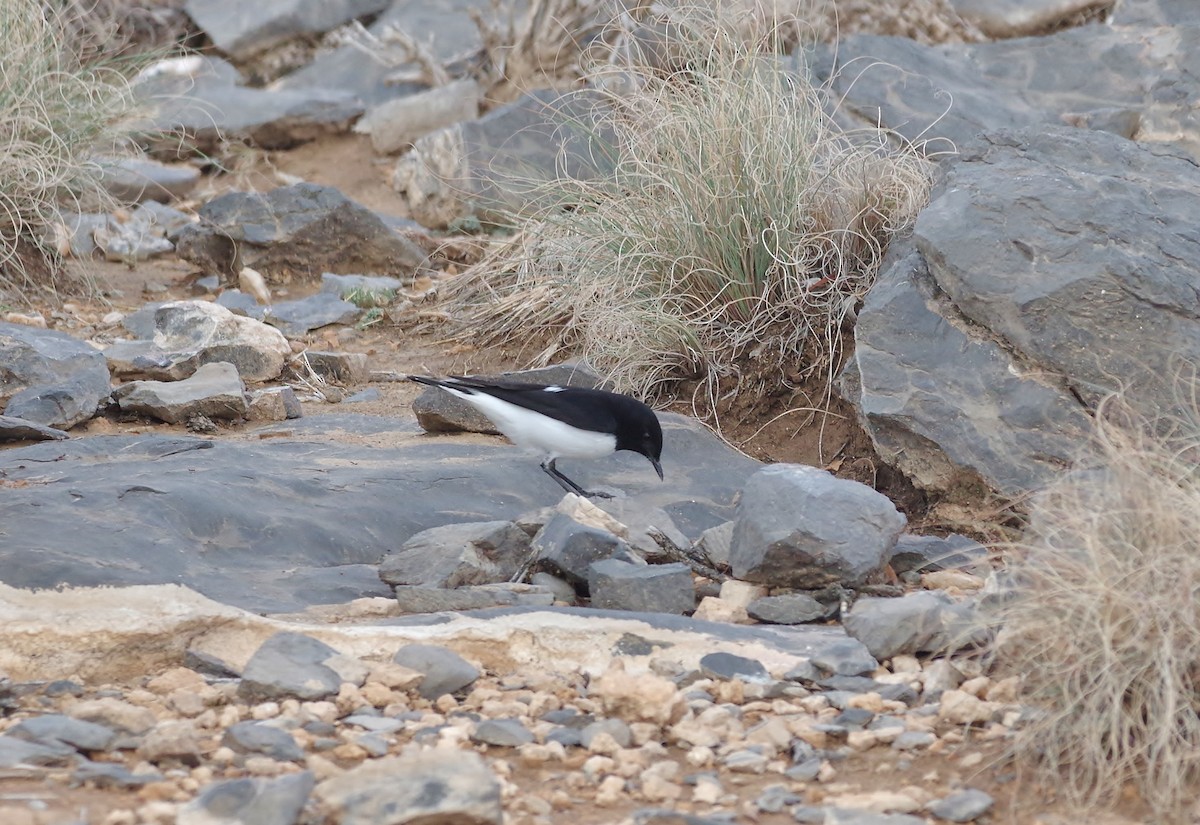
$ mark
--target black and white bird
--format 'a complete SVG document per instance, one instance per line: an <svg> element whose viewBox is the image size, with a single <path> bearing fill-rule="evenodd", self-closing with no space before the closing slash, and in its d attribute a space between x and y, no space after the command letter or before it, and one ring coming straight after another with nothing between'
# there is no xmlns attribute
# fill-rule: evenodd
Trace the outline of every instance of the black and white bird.
<svg viewBox="0 0 1200 825"><path fill-rule="evenodd" d="M601 458L621 449L638 453L648 458L661 480L664 476L660 462L663 439L661 425L656 415L647 405L629 396L597 389L489 381L453 376L442 379L410 375L409 380L441 388L475 407L518 447L539 451L544 457L540 466L566 490L587 497L612 497L605 493L590 493L556 469L555 463L558 458Z"/></svg>

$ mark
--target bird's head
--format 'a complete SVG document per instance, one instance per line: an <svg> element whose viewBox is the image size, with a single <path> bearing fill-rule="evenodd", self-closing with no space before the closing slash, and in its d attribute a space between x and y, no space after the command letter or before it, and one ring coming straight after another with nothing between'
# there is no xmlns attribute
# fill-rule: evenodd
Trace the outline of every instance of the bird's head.
<svg viewBox="0 0 1200 825"><path fill-rule="evenodd" d="M646 457L651 463L661 480L664 476L660 461L663 443L663 436L660 422L652 410L640 402L630 399L634 406L627 410L617 435L616 449L636 452Z"/></svg>

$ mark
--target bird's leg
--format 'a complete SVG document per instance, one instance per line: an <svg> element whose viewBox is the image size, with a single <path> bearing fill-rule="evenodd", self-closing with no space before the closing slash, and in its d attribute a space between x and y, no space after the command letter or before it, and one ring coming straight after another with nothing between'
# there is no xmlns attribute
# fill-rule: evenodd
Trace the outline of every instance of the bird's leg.
<svg viewBox="0 0 1200 825"><path fill-rule="evenodd" d="M542 469L558 482L566 491L575 493L586 498L596 497L605 498L612 498L612 495L604 492L590 492L585 490L576 483L555 468L555 459L550 459L541 463Z"/></svg>

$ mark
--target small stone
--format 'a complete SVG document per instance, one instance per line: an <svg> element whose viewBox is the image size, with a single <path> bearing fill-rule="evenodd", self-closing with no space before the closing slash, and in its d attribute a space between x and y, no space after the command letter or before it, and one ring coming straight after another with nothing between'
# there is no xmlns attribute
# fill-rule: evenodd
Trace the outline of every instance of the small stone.
<svg viewBox="0 0 1200 825"><path fill-rule="evenodd" d="M70 706L65 710L69 716L102 725L123 734L141 736L156 725L157 719L152 711L111 697L82 701Z"/></svg>
<svg viewBox="0 0 1200 825"><path fill-rule="evenodd" d="M693 618L700 620L738 624L751 624L752 622L745 608L732 604L714 596L704 596L693 613Z"/></svg>
<svg viewBox="0 0 1200 825"><path fill-rule="evenodd" d="M433 645L412 644L399 649L392 659L397 664L425 675L417 690L422 697L432 700L444 694L451 694L461 691L473 683L480 675L480 671L456 653L444 647Z"/></svg>
<svg viewBox="0 0 1200 825"><path fill-rule="evenodd" d="M293 389L289 386L264 388L250 393L247 417L250 421L280 421L299 418L303 415L302 406Z"/></svg>
<svg viewBox="0 0 1200 825"><path fill-rule="evenodd" d="M219 822L243 825L293 825L299 817L314 787L317 778L311 770L270 779L237 779L208 785L195 799L179 809L177 825L214 825Z"/></svg>
<svg viewBox="0 0 1200 825"><path fill-rule="evenodd" d="M751 773L760 774L765 771L770 760L765 754L750 750L739 750L731 753L722 759L722 764L726 769L736 773Z"/></svg>
<svg viewBox="0 0 1200 825"><path fill-rule="evenodd" d="M534 741L534 736L518 719L489 719L477 724L474 732L471 736L471 740L479 743L507 747L517 747Z"/></svg>
<svg viewBox="0 0 1200 825"><path fill-rule="evenodd" d="M933 802L926 808L938 818L958 823L969 822L974 820L987 813L994 805L993 797L982 791L974 789L965 789L951 794L943 799Z"/></svg>
<svg viewBox="0 0 1200 825"><path fill-rule="evenodd" d="M45 744L63 743L82 751L103 751L111 747L116 737L114 731L105 725L89 722L59 714L46 714L21 721L6 732L7 735Z"/></svg>
<svg viewBox="0 0 1200 825"><path fill-rule="evenodd" d="M695 607L695 592L691 569L682 563L654 565L634 564L615 558L610 558L594 562L589 566L588 587L593 608L682 614L692 612Z"/></svg>
<svg viewBox="0 0 1200 825"><path fill-rule="evenodd" d="M254 654L245 667L238 690L239 696L251 701L271 700L293 697L305 700L321 699L337 693L343 681L338 673L323 663L337 654L336 650L314 638L297 633L280 632L267 639Z"/></svg>
<svg viewBox="0 0 1200 825"><path fill-rule="evenodd" d="M786 625L792 625L823 620L828 618L836 612L836 604L832 608L803 593L792 593L778 596L767 596L756 599L747 606L747 612L753 618L761 622Z"/></svg>
<svg viewBox="0 0 1200 825"><path fill-rule="evenodd" d="M938 738L933 733L925 731L905 731L898 736L892 743L892 748L901 751L914 750L927 748L935 742Z"/></svg>
<svg viewBox="0 0 1200 825"><path fill-rule="evenodd" d="M158 766L164 763L179 763L193 768L200 763L201 749L198 735L192 722L186 721L168 721L160 723L143 737L137 750L138 756Z"/></svg>
<svg viewBox="0 0 1200 825"><path fill-rule="evenodd" d="M648 673L635 676L627 673L619 665L620 660L615 660L608 670L589 684L589 693L608 713L628 720L653 722L660 725L670 724L680 719L686 710L686 706L674 683L661 677Z"/></svg>
<svg viewBox="0 0 1200 825"><path fill-rule="evenodd" d="M599 749L595 746L597 737L604 734L610 737L613 745L617 748L628 748L632 743L632 732L630 726L620 719L606 719L591 723L583 728L580 732L580 743L583 747L596 752L611 752L610 749Z"/></svg>
<svg viewBox="0 0 1200 825"><path fill-rule="evenodd" d="M351 386L368 383L370 375L367 356L362 353L339 352L306 350L297 358L294 368L303 376L309 368L318 375L331 383L343 386Z"/></svg>
<svg viewBox="0 0 1200 825"><path fill-rule="evenodd" d="M761 663L755 660L724 652L708 653L700 659L701 672L706 678L719 679L740 679L744 681L766 681L770 679L769 673Z"/></svg>
<svg viewBox="0 0 1200 825"><path fill-rule="evenodd" d="M938 714L938 720L958 725L983 724L992 721L1003 708L999 704L985 701L961 690L949 690L942 694Z"/></svg>
<svg viewBox="0 0 1200 825"><path fill-rule="evenodd" d="M856 639L846 639L826 646L810 658L811 663L821 670L838 675L847 675L854 676L872 673L879 667L878 662L870 653L866 646Z"/></svg>
<svg viewBox="0 0 1200 825"><path fill-rule="evenodd" d="M227 729L222 739L222 744L238 752L248 754L263 754L273 759L284 761L302 761L304 754L291 734L284 730L256 722L249 721L238 723Z"/></svg>

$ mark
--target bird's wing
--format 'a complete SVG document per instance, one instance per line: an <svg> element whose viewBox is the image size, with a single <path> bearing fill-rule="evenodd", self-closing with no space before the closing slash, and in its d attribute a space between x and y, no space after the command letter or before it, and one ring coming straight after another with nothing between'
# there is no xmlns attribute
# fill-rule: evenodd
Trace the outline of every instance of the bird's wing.
<svg viewBox="0 0 1200 825"><path fill-rule="evenodd" d="M613 409L610 398L612 394L601 390L553 385L538 385L499 381L484 381L467 377L453 376L445 380L429 379L422 382L469 392L481 392L517 406L560 420L569 425L580 429L598 432L612 432L615 428Z"/></svg>

